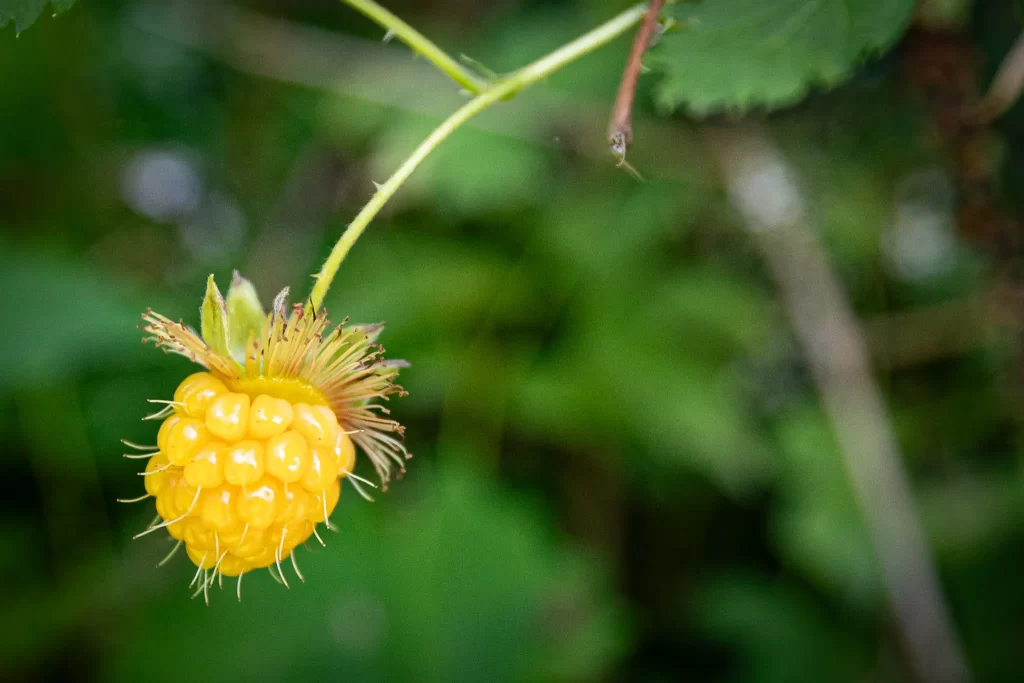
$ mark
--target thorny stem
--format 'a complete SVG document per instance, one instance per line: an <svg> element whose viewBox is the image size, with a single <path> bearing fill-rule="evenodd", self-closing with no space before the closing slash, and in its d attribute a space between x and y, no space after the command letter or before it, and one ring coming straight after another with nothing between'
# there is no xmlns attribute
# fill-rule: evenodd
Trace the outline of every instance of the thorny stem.
<svg viewBox="0 0 1024 683"><path fill-rule="evenodd" d="M397 37L409 46L415 53L420 54L470 93L479 95L488 86L435 44L398 17L372 0L342 0L387 30L389 36Z"/></svg>
<svg viewBox="0 0 1024 683"><path fill-rule="evenodd" d="M642 58L648 47L655 32L659 15L666 0L652 0L643 22L637 31L622 77L610 118L608 133L608 140L613 152L619 159L619 164L624 164L626 152L632 141L632 107L640 73L642 69Z"/></svg>
<svg viewBox="0 0 1024 683"><path fill-rule="evenodd" d="M307 304L307 312L319 308L342 261L373 218L427 156L458 128L479 113L495 103L511 96L555 72L584 55L606 44L635 25L645 16L647 3L641 3L540 59L487 85L481 93L457 110L427 137L385 183L379 185L374 195L348 226L335 245L320 271L315 277L316 281Z"/></svg>

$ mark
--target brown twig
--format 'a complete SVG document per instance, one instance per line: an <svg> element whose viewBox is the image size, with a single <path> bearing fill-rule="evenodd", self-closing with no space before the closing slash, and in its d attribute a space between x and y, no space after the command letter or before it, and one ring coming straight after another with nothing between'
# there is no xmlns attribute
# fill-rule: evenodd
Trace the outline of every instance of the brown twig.
<svg viewBox="0 0 1024 683"><path fill-rule="evenodd" d="M852 490L864 519L878 558L887 596L916 678L925 683L967 683L971 677L944 599L927 540L915 510L910 481L880 388L872 374L865 340L819 235L805 211L805 200L786 158L762 131L752 127L707 129L713 152L721 165L730 200L738 209L778 288L795 333L806 354L808 366L822 401L822 408L831 423Z"/></svg>
<svg viewBox="0 0 1024 683"><path fill-rule="evenodd" d="M990 122L1007 111L1018 99L1024 86L1024 33L1017 40L1003 61L991 85L989 90L981 101L967 112L967 120L972 123L983 124Z"/></svg>
<svg viewBox="0 0 1024 683"><path fill-rule="evenodd" d="M642 69L642 58L655 32L659 15L666 0L652 0L642 23L638 29L627 61L613 107L608 130L608 141L614 154L618 157L620 165L625 165L625 157L628 147L632 142L632 108L639 75Z"/></svg>

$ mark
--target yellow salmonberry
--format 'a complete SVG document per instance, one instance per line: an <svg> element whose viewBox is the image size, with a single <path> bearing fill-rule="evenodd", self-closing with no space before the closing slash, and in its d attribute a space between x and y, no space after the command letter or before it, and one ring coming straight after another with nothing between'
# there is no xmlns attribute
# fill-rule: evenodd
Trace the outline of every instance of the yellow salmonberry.
<svg viewBox="0 0 1024 683"><path fill-rule="evenodd" d="M305 439L297 432L290 430L267 441L266 453L266 471L286 483L298 481L309 466L309 446Z"/></svg>
<svg viewBox="0 0 1024 683"><path fill-rule="evenodd" d="M182 418L177 415L172 415L161 423L157 436L157 447L160 453L164 455L166 461L167 446L170 434L175 425Z"/></svg>
<svg viewBox="0 0 1024 683"><path fill-rule="evenodd" d="M292 428L306 438L312 446L327 445L334 443L337 429L337 419L327 406L312 406L300 403L294 406L294 417Z"/></svg>
<svg viewBox="0 0 1024 683"><path fill-rule="evenodd" d="M336 456L336 460L341 476L345 476L354 468L356 457L355 447L349 435L339 430L334 450Z"/></svg>
<svg viewBox="0 0 1024 683"><path fill-rule="evenodd" d="M253 438L266 439L283 433L290 426L295 412L292 406L287 400L275 398L265 394L261 394L254 399L249 414L249 433Z"/></svg>
<svg viewBox="0 0 1024 683"><path fill-rule="evenodd" d="M238 526L240 522L236 509L239 492L237 487L227 485L218 488L203 492L200 500L199 513L201 521L209 528L216 533L229 531Z"/></svg>
<svg viewBox="0 0 1024 683"><path fill-rule="evenodd" d="M225 392L214 397L205 413L205 422L207 427L214 435L229 442L236 441L244 437L248 431L249 419L250 399L246 394Z"/></svg>
<svg viewBox="0 0 1024 683"><path fill-rule="evenodd" d="M197 372L185 379L176 390L174 396L174 403L176 411L191 417L203 418L211 402L219 395L225 393L227 389L223 382L206 372Z"/></svg>
<svg viewBox="0 0 1024 683"><path fill-rule="evenodd" d="M158 453L150 458L144 474L145 478L145 488L147 493L151 496L158 496L166 487L171 474L167 470L170 464L167 458L162 453Z"/></svg>
<svg viewBox="0 0 1024 683"><path fill-rule="evenodd" d="M283 484L270 475L250 486L242 487L238 503L239 515L244 522L255 528L262 529L271 525L277 517L278 513L284 506L284 493Z"/></svg>
<svg viewBox="0 0 1024 683"><path fill-rule="evenodd" d="M176 518L185 515L192 510L197 502L201 490L197 487L190 486L184 478L179 476L170 480L171 485L170 489L171 503L170 509Z"/></svg>
<svg viewBox="0 0 1024 683"><path fill-rule="evenodd" d="M300 487L296 485L288 486L287 483L284 487L283 504L275 520L278 526L287 526L305 520L309 514L313 503L317 500Z"/></svg>
<svg viewBox="0 0 1024 683"><path fill-rule="evenodd" d="M223 336L215 343L207 343L190 329L149 311L144 317L147 331L159 346L203 364L207 369L184 378L164 410L150 417L162 419L156 445L143 473L147 495L155 498L159 519L142 534L165 527L197 568L198 591L205 591L217 575L240 577L251 570L276 566L278 579L287 583L280 563L316 532L316 524L326 524L340 497L343 478L365 497L358 483L369 483L353 474L358 444L385 484L397 464L400 474L408 454L394 434L401 435L401 426L373 411L372 399L403 393L392 381L400 365L379 360L382 350L371 343L380 326L329 329L325 315L306 316L299 306L289 316L280 296L271 315L249 310L248 319L254 321L236 340L226 337L234 322L208 325ZM218 292L211 298L203 306L203 329L207 330L208 314L217 315ZM235 278L227 308L240 278Z"/></svg>
<svg viewBox="0 0 1024 683"><path fill-rule="evenodd" d="M215 555L215 551L209 550L203 550L186 545L186 551L189 557L196 565L202 569L208 569L214 567L216 560Z"/></svg>
<svg viewBox="0 0 1024 683"><path fill-rule="evenodd" d="M224 480L225 460L225 448L224 444L213 442L205 445L198 450L192 461L186 464L183 469L183 476L187 483L193 487L212 488L219 487Z"/></svg>
<svg viewBox="0 0 1024 683"><path fill-rule="evenodd" d="M327 405L296 404L262 393L251 400L245 393L231 392L227 385L205 372L189 376L175 394L175 402L188 407L165 418L157 441L161 449L146 466L146 490L157 499L157 510L173 537L183 541L190 559L202 570L214 569L227 576L236 576L252 569L274 565L312 535L316 524L325 522L339 500L341 467L349 471L354 463L354 446ZM198 405L205 405L205 413L198 412Z"/></svg>
<svg viewBox="0 0 1024 683"><path fill-rule="evenodd" d="M197 373L187 378L175 394L176 410L183 404L188 407L165 418L158 441L162 450L149 459L146 469L146 490L157 499L157 511L173 537L183 541L190 559L202 570L214 569L227 576L235 576L255 568L272 566L312 535L316 523L324 522L337 503L340 493L339 470L342 454L355 453L330 409L323 405L296 404L262 393L250 402L249 395L230 391L226 385L207 373ZM205 405L205 413L198 413L197 405Z"/></svg>
<svg viewBox="0 0 1024 683"><path fill-rule="evenodd" d="M331 448L315 447L309 450L309 466L300 479L302 486L311 492L318 493L324 490L330 483L338 478L339 474L338 462Z"/></svg>
<svg viewBox="0 0 1024 683"><path fill-rule="evenodd" d="M233 485L242 486L256 482L264 475L265 461L264 455L265 447L264 442L253 440L246 440L235 444L227 448L224 469L224 475L226 480Z"/></svg>
<svg viewBox="0 0 1024 683"><path fill-rule="evenodd" d="M223 557L220 562L219 570L221 574L231 577L237 576L251 568L251 564L238 557L230 554Z"/></svg>
<svg viewBox="0 0 1024 683"><path fill-rule="evenodd" d="M316 502L310 507L307 518L310 521L316 523L326 523L327 519L339 500L341 483L340 480L335 480L321 493L316 495Z"/></svg>
<svg viewBox="0 0 1024 683"><path fill-rule="evenodd" d="M189 548L203 552L216 550L217 540L213 531L206 526L201 520L195 517L190 517L184 521L185 525L183 539Z"/></svg>
<svg viewBox="0 0 1024 683"><path fill-rule="evenodd" d="M204 422L191 418L178 418L174 423L169 431L165 453L172 464L181 467L191 462L198 450L211 440L209 431Z"/></svg>
<svg viewBox="0 0 1024 683"><path fill-rule="evenodd" d="M179 541L183 541L185 529L185 520L172 523L167 526L167 531L172 538Z"/></svg>
<svg viewBox="0 0 1024 683"><path fill-rule="evenodd" d="M243 533L237 536L237 540L232 539L227 541L228 545L234 548L231 554L248 562L250 557L265 550L268 546L266 540L266 533L265 529L259 528L248 527L243 529ZM226 537L222 534L222 538Z"/></svg>

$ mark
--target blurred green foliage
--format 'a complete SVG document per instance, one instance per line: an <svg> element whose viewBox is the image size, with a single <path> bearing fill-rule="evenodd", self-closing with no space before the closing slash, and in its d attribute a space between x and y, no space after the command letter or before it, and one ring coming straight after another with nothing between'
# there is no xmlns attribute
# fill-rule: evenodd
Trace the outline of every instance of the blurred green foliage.
<svg viewBox="0 0 1024 683"><path fill-rule="evenodd" d="M778 64L756 50L700 36L717 13L758 26L753 3L678 3L676 16L708 19L665 36L651 62L671 75L642 78L630 162L646 176L642 184L613 166L604 147L604 127L630 39L624 37L459 130L406 184L348 257L325 304L334 318L389 323L382 339L390 355L412 361L401 380L411 396L391 405L416 456L406 478L369 506L345 489L326 548L298 554L307 581L284 589L262 574L211 596L211 607L187 599L191 565L181 556L154 570L169 546L160 538L128 539L153 516L151 504L116 505L141 490L134 462L122 459L119 438L152 443L146 398L167 398L191 366L139 344L138 315L148 306L196 326L207 274L227 283L234 268L253 280L265 301L286 285L299 297L331 245L374 188L463 97L442 77L344 6L325 0L196 5L89 1L20 35L0 32L0 76L8 105L0 109L0 426L7 468L0 514L4 678L97 680L722 681L910 681L870 539L845 475L843 460L770 277L726 197L702 127L691 120L655 116L657 97L698 110L788 102L796 93L844 79L854 57L898 39L912 3L860 3L873 25L850 22L846 40L831 42L833 1L787 45L808 46ZM1024 482L1021 475L1020 309L992 296L1020 284L1019 208L1001 182L1020 156L1019 111L986 133L978 170L965 171L933 97L914 77L915 50L936 37L917 25L894 51L855 70L846 84L761 121L794 166L809 212L865 330L954 619L977 681L1020 681L1024 602L1016 581L1024 554ZM537 57L622 9L610 0L395 4L388 6L443 44L502 72ZM980 6L952 31L996 61L1006 52L1005 25ZM980 189L1002 238L978 239L961 210Z"/></svg>

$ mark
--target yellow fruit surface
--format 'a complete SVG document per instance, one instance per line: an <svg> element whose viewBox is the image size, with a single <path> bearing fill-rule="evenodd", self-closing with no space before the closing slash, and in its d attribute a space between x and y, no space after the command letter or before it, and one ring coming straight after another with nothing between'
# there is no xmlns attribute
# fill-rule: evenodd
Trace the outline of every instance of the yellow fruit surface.
<svg viewBox="0 0 1024 683"><path fill-rule="evenodd" d="M156 508L172 537L184 542L188 556L196 566L233 576L278 562L312 535L317 524L325 522L339 500L341 480L354 467L355 447L338 423L333 411L325 405L288 401L286 397L234 392L212 374L201 371L186 378L174 393L175 412L163 421L156 440L160 451L149 460L145 474L146 492L156 498ZM284 396L315 397L315 393L291 393Z"/></svg>

